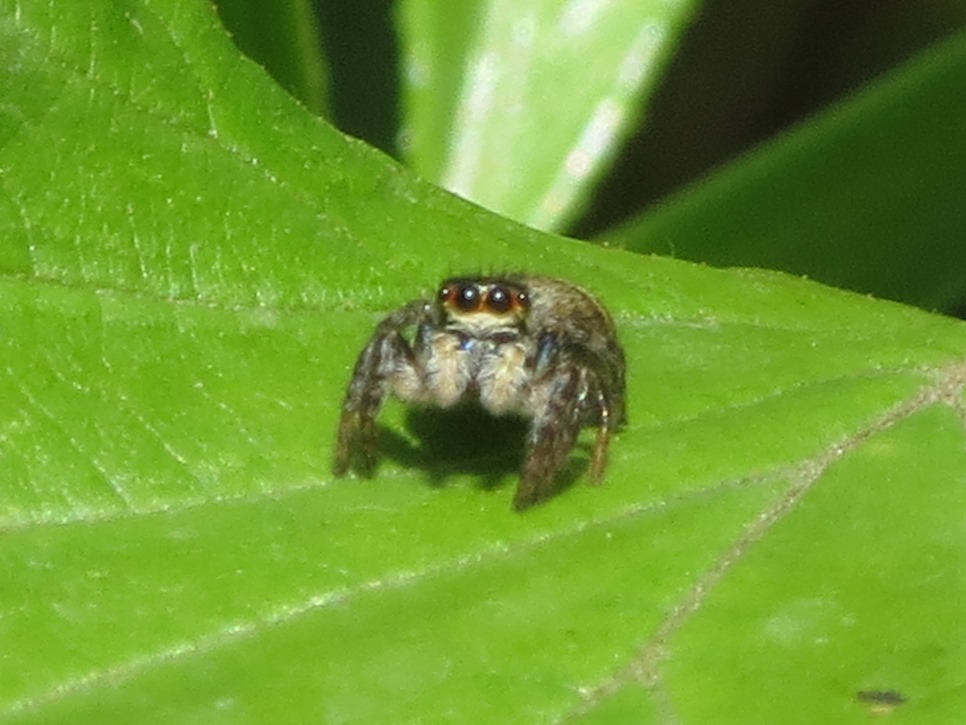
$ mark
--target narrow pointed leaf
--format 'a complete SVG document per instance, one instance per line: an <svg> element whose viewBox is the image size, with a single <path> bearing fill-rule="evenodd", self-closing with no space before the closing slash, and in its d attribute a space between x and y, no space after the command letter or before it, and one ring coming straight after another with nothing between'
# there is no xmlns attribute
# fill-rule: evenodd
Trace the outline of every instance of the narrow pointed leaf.
<svg viewBox="0 0 966 725"><path fill-rule="evenodd" d="M496 0L451 4L406 0L400 7L400 28L405 47L403 151L410 164L427 178L490 209L540 229L560 229L580 211L593 185L628 133L640 119L646 101L695 7L689 0L606 0L602 2L547 0Z"/></svg>

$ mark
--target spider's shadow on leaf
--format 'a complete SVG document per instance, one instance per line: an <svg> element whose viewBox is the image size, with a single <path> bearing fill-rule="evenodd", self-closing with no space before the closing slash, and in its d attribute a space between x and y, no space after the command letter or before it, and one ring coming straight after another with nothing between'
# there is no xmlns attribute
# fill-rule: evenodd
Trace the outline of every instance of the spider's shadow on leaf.
<svg viewBox="0 0 966 725"><path fill-rule="evenodd" d="M442 488L450 477L465 475L476 477L478 488L488 491L515 484L524 458L526 441L529 425L526 419L516 416L493 416L477 406L470 404L449 410L413 407L407 410L404 419L405 435L390 427L378 426L379 457L407 468L428 472L430 487ZM572 456L569 464L559 477L550 498L569 488L587 470L588 462L584 456Z"/></svg>

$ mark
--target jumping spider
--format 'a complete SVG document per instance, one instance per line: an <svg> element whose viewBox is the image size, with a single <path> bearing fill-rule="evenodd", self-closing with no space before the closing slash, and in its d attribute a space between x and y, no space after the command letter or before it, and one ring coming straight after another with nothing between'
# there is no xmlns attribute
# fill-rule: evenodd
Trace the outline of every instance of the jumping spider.
<svg viewBox="0 0 966 725"><path fill-rule="evenodd" d="M555 480L565 467L582 427L598 427L590 465L590 481L599 484L605 467L607 449L612 433L625 423L625 361L610 315L598 301L578 287L553 278L513 275L502 277L461 277L444 280L434 302L415 299L382 320L358 358L343 401L333 468L336 475L344 475L351 467L368 474L374 468L376 452L375 419L387 395L445 409L465 401L475 401L492 414L516 413L530 419L525 458L513 504L520 511L552 494Z"/></svg>

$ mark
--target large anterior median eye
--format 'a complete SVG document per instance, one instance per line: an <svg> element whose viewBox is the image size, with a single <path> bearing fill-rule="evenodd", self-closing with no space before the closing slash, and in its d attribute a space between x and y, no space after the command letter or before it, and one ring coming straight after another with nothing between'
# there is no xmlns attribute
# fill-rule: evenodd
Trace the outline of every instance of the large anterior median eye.
<svg viewBox="0 0 966 725"><path fill-rule="evenodd" d="M493 285L488 291L486 300L487 306L491 311L498 313L504 313L508 311L513 303L512 297L505 288L498 285Z"/></svg>
<svg viewBox="0 0 966 725"><path fill-rule="evenodd" d="M474 284L457 282L449 282L439 290L438 299L444 306L451 309L455 308L465 312L473 312L479 308L481 297L479 289Z"/></svg>
<svg viewBox="0 0 966 725"><path fill-rule="evenodd" d="M455 302L457 307L461 310L469 312L478 309L480 294L476 286L470 285L465 285L460 287L457 293Z"/></svg>

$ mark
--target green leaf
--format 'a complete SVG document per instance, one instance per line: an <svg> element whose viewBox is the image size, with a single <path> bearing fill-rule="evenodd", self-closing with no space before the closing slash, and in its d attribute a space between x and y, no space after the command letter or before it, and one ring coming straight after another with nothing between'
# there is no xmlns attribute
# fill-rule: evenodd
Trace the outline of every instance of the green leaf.
<svg viewBox="0 0 966 725"><path fill-rule="evenodd" d="M490 209L539 229L561 229L578 214L593 185L642 114L643 101L654 87L696 4L690 0L618 0L607 2L569 2L549 0L438 3L427 0L407 0L401 4L400 32L405 48L403 149L409 163L427 178Z"/></svg>
<svg viewBox="0 0 966 725"><path fill-rule="evenodd" d="M954 722L965 706L963 637L966 471L963 437L965 328L955 321L767 272L720 271L571 242L522 228L439 191L309 115L234 49L207 5L128 1L123 3L0 3L0 402L0 653L0 718L7 722L668 721L694 722L865 721L877 692L914 721ZM452 271L529 269L579 281L600 294L615 314L629 358L630 427L615 440L605 486L576 485L523 516L508 510L519 459L501 421L410 413L394 404L382 419L382 464L373 480L334 480L328 470L339 403L353 360L378 318Z"/></svg>
<svg viewBox="0 0 966 725"><path fill-rule="evenodd" d="M966 232L961 190L966 187L966 139L960 119L966 117L966 32L959 33L810 123L777 139L604 236L611 242L638 251L653 251L722 266L755 266L780 268L833 284L931 308L949 309L966 295L962 245Z"/></svg>

